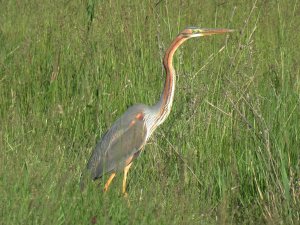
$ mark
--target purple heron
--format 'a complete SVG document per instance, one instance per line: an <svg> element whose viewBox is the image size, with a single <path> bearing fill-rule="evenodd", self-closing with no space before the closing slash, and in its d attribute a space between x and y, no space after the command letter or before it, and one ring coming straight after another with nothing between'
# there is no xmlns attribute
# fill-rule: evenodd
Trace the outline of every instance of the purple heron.
<svg viewBox="0 0 300 225"><path fill-rule="evenodd" d="M231 32L233 30L227 29L211 29L192 27L188 27L181 32L173 41L167 50L164 57L163 63L166 73L166 78L164 88L159 101L154 106L148 106L141 104L135 105L130 107L112 126L103 136L97 144L88 162L86 172L91 179L95 180L107 173L111 174L104 187L104 191L107 191L110 184L118 171L123 170L124 174L122 189L123 194L126 194L126 184L127 174L133 161L140 153L149 138L156 128L165 121L171 111L174 95L176 77L174 68L172 63L174 54L177 49L182 43L191 38ZM81 179L81 188L83 189L84 182Z"/></svg>

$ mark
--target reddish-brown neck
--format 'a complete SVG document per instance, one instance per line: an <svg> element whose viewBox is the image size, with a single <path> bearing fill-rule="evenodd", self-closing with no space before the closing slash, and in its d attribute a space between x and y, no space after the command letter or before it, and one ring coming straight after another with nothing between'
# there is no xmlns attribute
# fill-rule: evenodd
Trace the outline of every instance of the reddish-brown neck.
<svg viewBox="0 0 300 225"><path fill-rule="evenodd" d="M164 88L159 102L154 106L156 109L158 114L157 115L157 125L161 124L167 117L169 115L171 108L174 96L175 84L176 80L175 71L173 65L173 56L178 47L185 41L189 38L187 38L180 34L175 38L166 52L163 63L166 71L166 78Z"/></svg>

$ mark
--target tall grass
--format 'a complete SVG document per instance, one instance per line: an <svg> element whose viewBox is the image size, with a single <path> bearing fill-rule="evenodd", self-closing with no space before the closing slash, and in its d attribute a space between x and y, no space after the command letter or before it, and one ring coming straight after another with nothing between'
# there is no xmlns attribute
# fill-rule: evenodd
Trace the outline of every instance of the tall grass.
<svg viewBox="0 0 300 225"><path fill-rule="evenodd" d="M299 150L300 100L299 47L300 6L298 1L231 1L227 2L169 1L86 1L77 2L45 1L5 1L0 5L0 130L1 162L0 179L1 213L0 224L267 224L300 224L300 159ZM163 86L164 75L161 59L166 48L179 31L189 25L233 28L237 31L229 35L190 40L176 54L175 64L178 80L174 104L170 117L156 132L130 171L128 186L129 198L123 198L120 192L122 176L117 176L108 193L101 192L103 183L90 183L86 191L81 193L79 189L79 176L97 140L130 105L137 103L154 104L158 99Z"/></svg>

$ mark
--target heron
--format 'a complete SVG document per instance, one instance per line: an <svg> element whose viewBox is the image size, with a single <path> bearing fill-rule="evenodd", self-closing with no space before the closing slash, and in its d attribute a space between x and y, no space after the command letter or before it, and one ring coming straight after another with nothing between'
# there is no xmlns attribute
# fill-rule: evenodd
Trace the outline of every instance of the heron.
<svg viewBox="0 0 300 225"><path fill-rule="evenodd" d="M186 41L191 38L227 33L233 31L230 29L222 29L191 27L187 27L177 35L166 52L163 61L164 68L166 73L165 84L160 98L158 102L152 106L148 106L143 104L132 105L112 126L102 137L97 143L86 166L85 172L90 179L95 180L102 177L105 174L111 174L104 186L104 192L106 192L118 172L123 170L124 172L122 187L122 193L127 196L126 187L127 175L130 168L132 166L133 160L137 158L143 149L143 148L156 128L164 122L170 113L174 97L176 79L175 70L173 66L173 56L177 49ZM85 182L81 178L81 189L83 189Z"/></svg>

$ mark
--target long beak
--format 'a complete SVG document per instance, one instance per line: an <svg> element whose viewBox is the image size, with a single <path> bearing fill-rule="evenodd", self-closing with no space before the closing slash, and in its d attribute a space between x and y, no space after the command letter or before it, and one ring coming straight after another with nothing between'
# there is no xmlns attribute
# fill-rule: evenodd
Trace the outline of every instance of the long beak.
<svg viewBox="0 0 300 225"><path fill-rule="evenodd" d="M221 34L235 31L231 29L221 28L218 29L214 28L202 28L192 27L188 27L181 33L189 37L194 37L207 36L217 34ZM185 32L186 31L188 32Z"/></svg>
<svg viewBox="0 0 300 225"><path fill-rule="evenodd" d="M225 33L232 32L235 30L223 28L218 29L208 28L201 28L203 29L199 29L192 32L197 34L198 33L202 35L203 36L211 35L216 34L221 34Z"/></svg>

